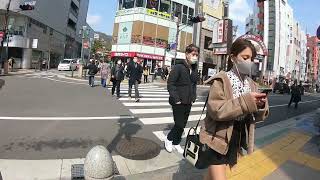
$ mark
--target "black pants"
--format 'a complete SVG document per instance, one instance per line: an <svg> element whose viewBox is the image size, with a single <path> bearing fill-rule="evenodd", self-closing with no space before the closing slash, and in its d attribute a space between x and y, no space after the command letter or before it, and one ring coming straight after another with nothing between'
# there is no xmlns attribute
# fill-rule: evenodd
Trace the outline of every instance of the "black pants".
<svg viewBox="0 0 320 180"><path fill-rule="evenodd" d="M117 97L120 97L120 88L121 80L114 80L113 83L112 91L112 95L114 95L115 89L117 89Z"/></svg>
<svg viewBox="0 0 320 180"><path fill-rule="evenodd" d="M148 75L144 75L144 83L148 83Z"/></svg>
<svg viewBox="0 0 320 180"><path fill-rule="evenodd" d="M294 104L295 102L295 108L299 107L298 106L298 101L294 99L298 98L293 95L291 95L291 98L289 103L288 106L289 108L294 100L295 100Z"/></svg>
<svg viewBox="0 0 320 180"><path fill-rule="evenodd" d="M177 104L179 105L174 105L172 106L174 121L174 126L169 133L167 137L168 140L173 141L173 145L176 145L180 144L181 140L181 137L188 120L189 115L191 110L191 105Z"/></svg>
<svg viewBox="0 0 320 180"><path fill-rule="evenodd" d="M89 84L92 88L94 85L94 80L95 82L94 77L93 75L89 75Z"/></svg>

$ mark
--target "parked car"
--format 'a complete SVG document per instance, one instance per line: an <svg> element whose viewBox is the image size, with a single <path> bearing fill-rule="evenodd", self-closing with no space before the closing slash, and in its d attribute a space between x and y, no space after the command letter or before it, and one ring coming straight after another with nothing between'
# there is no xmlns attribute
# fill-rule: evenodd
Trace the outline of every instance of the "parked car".
<svg viewBox="0 0 320 180"><path fill-rule="evenodd" d="M76 70L77 68L77 60L73 59L65 59L61 61L58 66L58 71L65 71Z"/></svg>
<svg viewBox="0 0 320 180"><path fill-rule="evenodd" d="M278 83L280 82L276 83L275 84L275 85L273 89L273 93L275 93L279 92L281 94L287 93L290 94L290 89L288 85L288 84L281 82L283 83Z"/></svg>

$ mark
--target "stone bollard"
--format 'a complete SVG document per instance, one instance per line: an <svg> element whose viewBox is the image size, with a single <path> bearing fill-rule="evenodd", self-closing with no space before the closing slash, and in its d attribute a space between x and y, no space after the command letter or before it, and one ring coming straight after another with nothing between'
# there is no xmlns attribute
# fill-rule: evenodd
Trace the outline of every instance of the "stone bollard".
<svg viewBox="0 0 320 180"><path fill-rule="evenodd" d="M93 180L97 179L102 180L108 180L114 177L114 162L111 155L107 149L103 146L94 146L88 153L85 160L84 167L84 175L86 180Z"/></svg>

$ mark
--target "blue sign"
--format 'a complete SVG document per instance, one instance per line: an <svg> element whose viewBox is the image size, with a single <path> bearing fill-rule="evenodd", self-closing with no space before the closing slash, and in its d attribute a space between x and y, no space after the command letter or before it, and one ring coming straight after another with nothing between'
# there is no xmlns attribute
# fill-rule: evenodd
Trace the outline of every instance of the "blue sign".
<svg viewBox="0 0 320 180"><path fill-rule="evenodd" d="M317 30L317 36L320 41L320 25Z"/></svg>

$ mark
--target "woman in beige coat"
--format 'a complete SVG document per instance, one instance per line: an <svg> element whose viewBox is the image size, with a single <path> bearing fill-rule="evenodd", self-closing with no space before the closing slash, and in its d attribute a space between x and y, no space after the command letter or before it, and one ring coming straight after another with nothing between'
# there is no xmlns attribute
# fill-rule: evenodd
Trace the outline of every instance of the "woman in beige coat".
<svg viewBox="0 0 320 180"><path fill-rule="evenodd" d="M208 172L205 177L205 180L226 180L226 170L227 166L233 167L237 163L237 159L242 150L246 150L248 154L253 153L254 141L254 131L256 122L264 120L268 116L269 108L266 94L258 92L256 85L250 77L252 72L253 62L256 55L256 50L249 40L238 39L233 43L228 63L228 71L219 73L208 81L212 84L210 91L207 108L207 115L204 121L205 123L200 133L200 141L209 147L209 155L207 159L208 166Z"/></svg>

